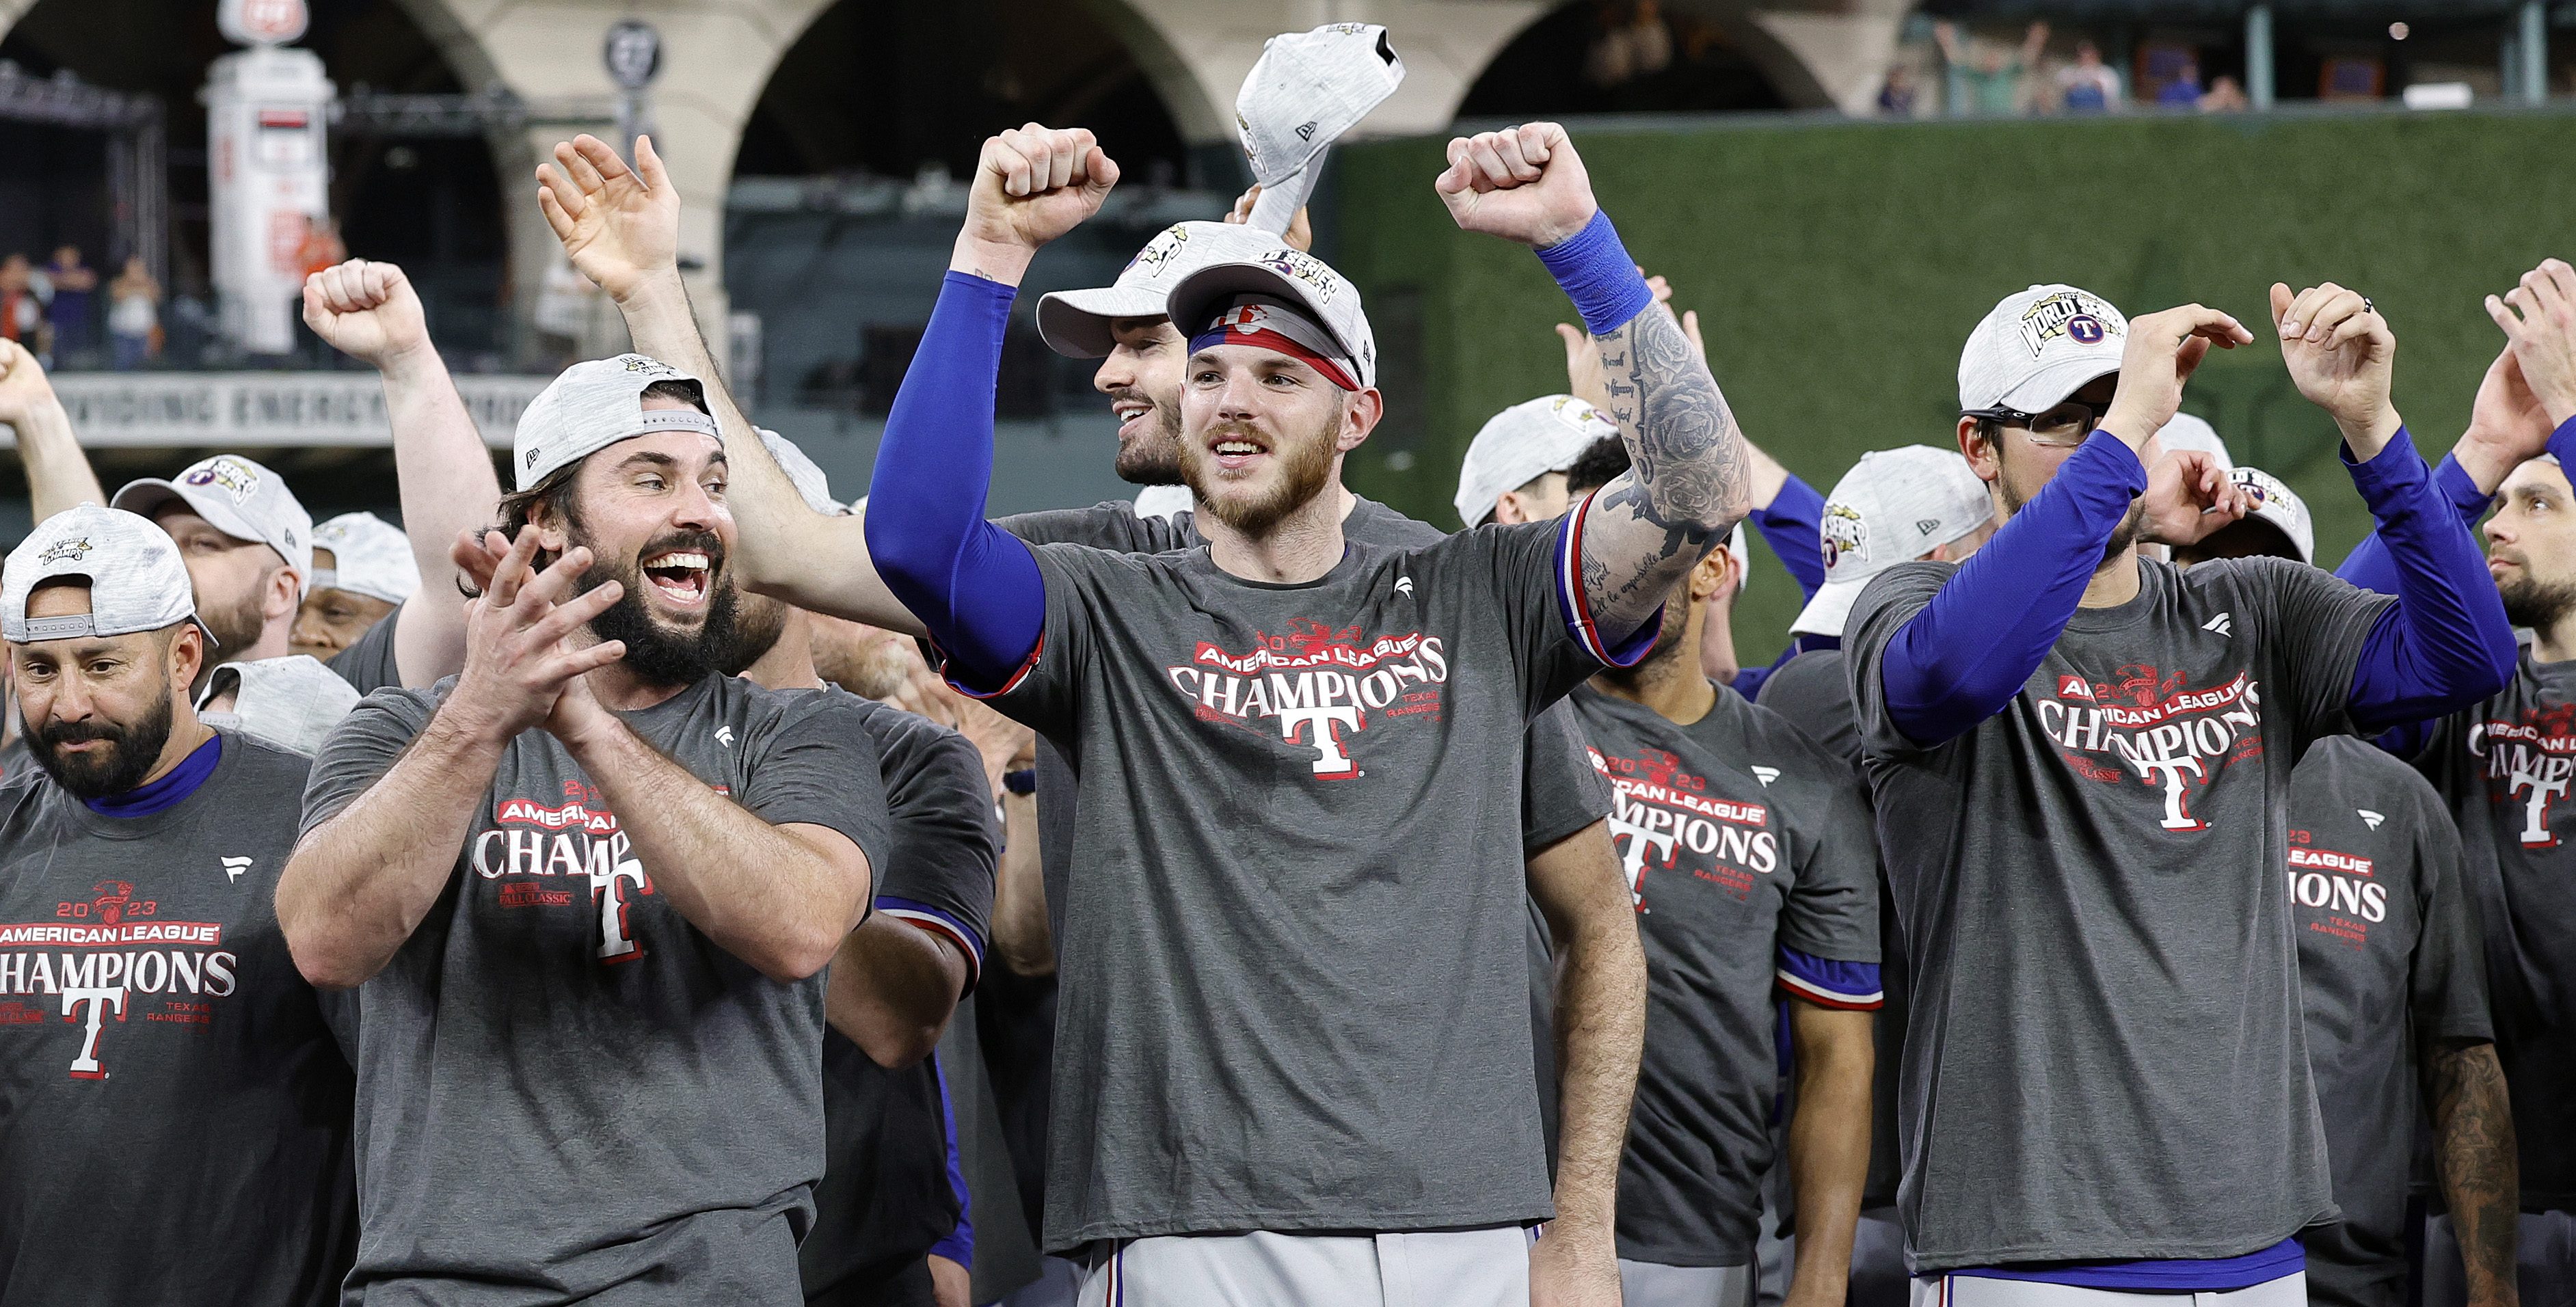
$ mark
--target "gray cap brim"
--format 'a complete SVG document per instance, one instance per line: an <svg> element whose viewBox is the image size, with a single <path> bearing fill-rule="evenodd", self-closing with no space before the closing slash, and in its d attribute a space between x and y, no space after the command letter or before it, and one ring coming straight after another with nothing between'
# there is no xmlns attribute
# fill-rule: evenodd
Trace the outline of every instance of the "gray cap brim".
<svg viewBox="0 0 2576 1307"><path fill-rule="evenodd" d="M231 538L249 543L265 544L269 543L227 498L205 490L197 490L165 479L153 478L130 482L116 493L109 506L155 520L160 509L175 502L181 504Z"/></svg>
<svg viewBox="0 0 2576 1307"><path fill-rule="evenodd" d="M1041 338L1055 353L1074 358L1105 358L1116 346L1114 323L1121 319L1160 318L1166 315L1165 299L1158 291L1144 288L1114 286L1048 293L1040 299L1035 317Z"/></svg>
<svg viewBox="0 0 2576 1307"><path fill-rule="evenodd" d="M1788 628L1792 635L1809 634L1841 637L1850 612L1860 594L1876 574L1870 576L1823 583Z"/></svg>

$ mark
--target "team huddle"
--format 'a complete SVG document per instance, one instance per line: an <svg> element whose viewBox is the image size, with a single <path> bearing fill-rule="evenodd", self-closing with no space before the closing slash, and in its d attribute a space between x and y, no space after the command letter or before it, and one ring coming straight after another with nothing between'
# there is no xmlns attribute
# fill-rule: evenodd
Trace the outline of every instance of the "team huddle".
<svg viewBox="0 0 2576 1307"><path fill-rule="evenodd" d="M1361 294L1285 223L1188 222L1159 233L1112 285L1039 300L1045 342L1098 365L1126 481L1186 488L1189 508L985 515L1003 334L1033 256L1097 212L1119 169L1087 132L1029 125L986 142L950 265L857 505L729 396L680 282L677 197L648 141L560 145L537 196L567 255L622 311L635 352L568 368L525 411L501 485L398 268L353 260L307 282L305 321L384 377L403 525L357 513L316 526L273 470L228 454L106 494L31 356L0 342L0 419L16 427L39 521L0 569L0 625L21 735L0 793L0 1303L961 1303L972 1249L939 1034L990 971L1051 975L1028 1214L1083 1304L2109 1304L2179 1292L2237 1307L2408 1302L2568 1302L2576 1273L2576 865L2560 844L2576 737L2576 270L2553 258L2484 306L2506 337L2455 450L2428 468L2389 398L2396 336L2358 291L2274 285L2266 325L2194 305L2134 316L2067 284L2007 294L1964 339L1956 432L1868 454L1823 496L1745 438L1698 340L1624 248L1563 129L1543 122L1454 140L1435 189L1462 229L1530 246L1573 303L1568 390L1500 411L1468 451L1449 533L1346 490L1342 463L1386 414ZM2179 410L2202 356L2270 333L2297 392L2325 412L2376 532L2330 574L2298 497ZM1738 667L1729 623L1753 527L1807 598L1779 662Z"/></svg>

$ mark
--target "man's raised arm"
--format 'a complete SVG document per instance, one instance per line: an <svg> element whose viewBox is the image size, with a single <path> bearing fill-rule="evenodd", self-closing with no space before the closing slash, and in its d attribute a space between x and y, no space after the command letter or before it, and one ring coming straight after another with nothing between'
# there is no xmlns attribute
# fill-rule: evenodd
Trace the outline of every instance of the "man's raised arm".
<svg viewBox="0 0 2576 1307"><path fill-rule="evenodd" d="M891 493L873 496L867 537L886 584L920 618L948 655L950 680L989 693L1006 689L1035 652L1045 621L1043 581L1028 546L983 518L992 464L995 384L1011 302L1037 250L1097 212L1119 172L1086 129L1057 130L1032 123L986 140L969 191L968 211L936 306L889 415L871 482Z"/></svg>
<svg viewBox="0 0 2576 1307"><path fill-rule="evenodd" d="M586 134L555 147L555 164L538 168L539 203L574 267L601 287L618 306L638 352L692 372L706 380L706 398L723 435L728 462L727 504L740 530L730 561L747 587L793 605L908 634L922 634L922 624L894 598L877 575L860 518L822 516L807 506L724 385L690 306L677 264L679 198L648 137L637 137L632 169L606 143Z"/></svg>
<svg viewBox="0 0 2576 1307"><path fill-rule="evenodd" d="M0 423L15 428L17 448L28 480L34 521L40 521L82 503L105 503L107 498L76 437L68 415L33 354L16 341L0 340Z"/></svg>
<svg viewBox="0 0 2576 1307"><path fill-rule="evenodd" d="M385 389L388 422L392 429L403 527L422 583L402 609L395 632L396 667L404 686L425 688L463 668L466 618L451 551L461 533L480 531L494 520L501 491L489 452L427 332L421 302L402 270L394 264L354 259L308 276L303 293L303 319L326 343L378 369Z"/></svg>
<svg viewBox="0 0 2576 1307"><path fill-rule="evenodd" d="M1633 467L1584 503L1578 522L1581 594L1603 635L1624 639L1643 627L1681 578L1749 510L1753 459L1714 380L1671 312L1659 304L1595 199L1582 163L1561 125L1543 122L1451 141L1437 189L1459 226L1531 245L1574 302L1600 351L1610 410L1632 455Z"/></svg>

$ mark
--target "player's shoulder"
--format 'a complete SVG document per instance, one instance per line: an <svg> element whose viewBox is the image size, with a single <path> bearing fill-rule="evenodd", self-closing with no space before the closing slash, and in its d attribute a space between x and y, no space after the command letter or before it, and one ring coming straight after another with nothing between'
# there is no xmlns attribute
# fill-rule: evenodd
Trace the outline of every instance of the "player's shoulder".
<svg viewBox="0 0 2576 1307"><path fill-rule="evenodd" d="M2355 798L2370 797L2383 801L2382 808L2401 799L2438 812L2443 806L2439 793L2416 768L2369 741L2350 735L2331 735L2316 740L2301 758L2293 774L2295 784L2329 790L2341 797Z"/></svg>
<svg viewBox="0 0 2576 1307"><path fill-rule="evenodd" d="M1362 496L1355 496L1354 506L1344 523L1346 538L1375 545L1402 548L1418 547L1436 543L1447 538L1447 534L1428 523L1412 518L1389 506Z"/></svg>
<svg viewBox="0 0 2576 1307"><path fill-rule="evenodd" d="M1851 784L1854 779L1849 764L1819 744L1784 713L1759 702L1742 698L1729 688L1719 688L1721 703L1731 699L1745 748L1763 752L1768 758L1789 760L1800 778L1833 785ZM1791 769L1782 766L1784 776Z"/></svg>
<svg viewBox="0 0 2576 1307"><path fill-rule="evenodd" d="M1755 697L1755 702L1768 707L1776 702L1784 706L1773 711L1785 711L1800 706L1792 701L1816 696L1844 694L1847 678L1842 650L1836 648L1807 650L1793 656L1770 674Z"/></svg>
<svg viewBox="0 0 2576 1307"><path fill-rule="evenodd" d="M221 733L224 743L223 773L230 785L256 793L282 793L290 803L299 801L313 762L309 757L238 732L225 731Z"/></svg>

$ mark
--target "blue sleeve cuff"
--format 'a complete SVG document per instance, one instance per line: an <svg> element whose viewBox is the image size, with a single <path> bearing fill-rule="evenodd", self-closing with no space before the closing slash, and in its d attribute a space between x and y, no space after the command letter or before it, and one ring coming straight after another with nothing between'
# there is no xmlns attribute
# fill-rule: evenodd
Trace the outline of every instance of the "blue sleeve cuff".
<svg viewBox="0 0 2576 1307"><path fill-rule="evenodd" d="M1796 579L1804 596L1810 600L1825 581L1825 567L1821 545L1821 524L1825 504L1822 495L1794 474L1790 474L1769 506L1752 510L1751 518L1773 552Z"/></svg>
<svg viewBox="0 0 2576 1307"><path fill-rule="evenodd" d="M957 1142L956 1113L942 1060L933 1055L932 1065L940 1091L944 1122L948 1180L959 1207L959 1217L953 1230L930 1248L928 1253L944 1257L971 1271L973 1264L974 1237L971 1219L971 1194L963 1173L962 1158Z"/></svg>
<svg viewBox="0 0 2576 1307"><path fill-rule="evenodd" d="M1555 245L1536 250L1538 257L1573 302L1593 336L1606 335L1625 325L1653 303L1652 292L1604 211L1599 210L1580 232Z"/></svg>
<svg viewBox="0 0 2576 1307"><path fill-rule="evenodd" d="M1611 667L1628 668L1642 661L1652 650L1663 620L1661 605L1642 625L1613 642L1607 639L1590 613L1588 595L1580 581L1582 533L1590 502L1601 492L1597 489L1587 494L1560 522L1557 566L1558 596L1565 625L1572 638L1597 661Z"/></svg>
<svg viewBox="0 0 2576 1307"><path fill-rule="evenodd" d="M2393 509L2401 498L2424 484L2430 477L2430 471L2416 450L2409 430L2402 425L2381 450L2366 462L2355 462L2348 446L2338 445L2338 455L2345 462L2357 489L2375 517L2383 517L2386 510Z"/></svg>
<svg viewBox="0 0 2576 1307"><path fill-rule="evenodd" d="M1822 1007L1840 1010L1876 1010L1884 1004L1880 964L1824 958L1782 945L1778 949L1777 986L1791 996Z"/></svg>
<svg viewBox="0 0 2576 1307"><path fill-rule="evenodd" d="M2452 454L2446 453L2434 470L2433 479L2437 490L2459 515L2464 524L2473 526L2494 503L2494 495L2479 489L2471 477Z"/></svg>
<svg viewBox="0 0 2576 1307"><path fill-rule="evenodd" d="M2559 424L2549 438L2547 447L2550 454L2558 459L2563 466L2576 466L2576 416L2571 416L2568 420Z"/></svg>

